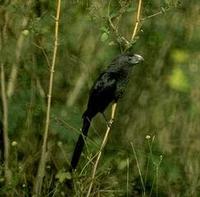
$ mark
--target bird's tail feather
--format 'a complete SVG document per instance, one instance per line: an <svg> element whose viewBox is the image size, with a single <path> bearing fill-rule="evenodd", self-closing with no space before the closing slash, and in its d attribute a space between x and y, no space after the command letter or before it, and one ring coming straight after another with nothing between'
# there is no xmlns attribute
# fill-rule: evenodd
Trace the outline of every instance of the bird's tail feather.
<svg viewBox="0 0 200 197"><path fill-rule="evenodd" d="M87 113L84 113L83 118L83 122L82 133L80 134L74 150L71 162L70 171L74 171L72 170L76 169L77 165L79 160L84 146L85 140L84 138L88 137L87 136L90 125L91 119L93 119L85 114Z"/></svg>

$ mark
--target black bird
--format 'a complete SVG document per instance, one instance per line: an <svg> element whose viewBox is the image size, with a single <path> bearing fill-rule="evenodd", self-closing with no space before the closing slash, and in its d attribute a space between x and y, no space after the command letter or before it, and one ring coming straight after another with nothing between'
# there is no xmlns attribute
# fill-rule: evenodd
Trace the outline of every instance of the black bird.
<svg viewBox="0 0 200 197"><path fill-rule="evenodd" d="M117 57L113 60L108 68L102 73L100 75L94 83L90 91L88 103L87 108L82 117L83 119L82 134L80 134L73 154L71 162L70 171L76 169L82 151L84 146L84 136L86 139L92 118L99 112L103 114L104 111L111 102L117 102L119 98L123 95L129 78L129 75L134 65L135 65L143 61L143 57L139 55L127 53L128 54L122 54Z"/></svg>

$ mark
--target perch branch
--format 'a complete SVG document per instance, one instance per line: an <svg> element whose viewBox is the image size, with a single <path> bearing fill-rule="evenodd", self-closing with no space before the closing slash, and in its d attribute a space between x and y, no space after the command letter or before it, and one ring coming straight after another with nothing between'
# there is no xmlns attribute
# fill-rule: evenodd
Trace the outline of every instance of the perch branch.
<svg viewBox="0 0 200 197"><path fill-rule="evenodd" d="M89 197L92 189L95 177L98 164L99 163L102 152L106 144L108 137L109 134L111 129L112 124L114 120L115 113L117 105L117 103L114 103L112 106L112 110L110 122L109 123L111 124L107 125L107 129L103 139L102 143L100 147L100 149L98 153L97 158L94 164L92 174L91 180L87 194L87 197Z"/></svg>

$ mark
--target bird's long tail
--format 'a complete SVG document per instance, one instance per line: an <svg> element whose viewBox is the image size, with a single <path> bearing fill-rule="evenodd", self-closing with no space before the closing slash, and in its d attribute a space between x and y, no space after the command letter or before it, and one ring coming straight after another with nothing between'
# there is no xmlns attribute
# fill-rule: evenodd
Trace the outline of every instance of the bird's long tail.
<svg viewBox="0 0 200 197"><path fill-rule="evenodd" d="M87 136L90 125L91 119L92 119L91 116L86 115L87 113L85 112L83 116L83 122L82 133L80 134L74 150L71 162L70 171L74 171L72 170L76 169L77 165L79 160L84 146L85 140Z"/></svg>

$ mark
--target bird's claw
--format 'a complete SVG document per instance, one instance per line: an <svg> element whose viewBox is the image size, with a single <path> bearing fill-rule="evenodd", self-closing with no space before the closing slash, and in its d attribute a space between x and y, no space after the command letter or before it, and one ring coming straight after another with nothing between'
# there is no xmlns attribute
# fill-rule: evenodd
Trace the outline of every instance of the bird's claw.
<svg viewBox="0 0 200 197"><path fill-rule="evenodd" d="M109 128L110 127L111 127L114 121L114 119L112 119L107 123Z"/></svg>

